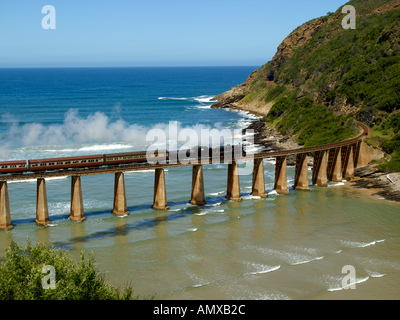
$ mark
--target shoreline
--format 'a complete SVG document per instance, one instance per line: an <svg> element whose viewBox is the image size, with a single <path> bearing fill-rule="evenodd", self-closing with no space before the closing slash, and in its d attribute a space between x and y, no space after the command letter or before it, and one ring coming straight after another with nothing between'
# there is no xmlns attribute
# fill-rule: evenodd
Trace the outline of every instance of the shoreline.
<svg viewBox="0 0 400 320"><path fill-rule="evenodd" d="M400 172L384 172L380 170L376 164L368 164L367 166L355 169L355 177L346 179L346 185L359 190L364 191L369 195L378 199L382 199L389 201L400 202ZM269 125L264 118L266 114L255 111L251 107L243 108L235 103L228 104L216 103L211 108L227 108L235 110L240 110L262 118L254 121L245 130L250 129L254 129L254 143L262 146L267 150L282 150L302 148L292 137L283 135L274 128ZM292 155L287 158L287 165L295 165L296 156ZM308 166L312 166L313 162L313 158L309 156Z"/></svg>

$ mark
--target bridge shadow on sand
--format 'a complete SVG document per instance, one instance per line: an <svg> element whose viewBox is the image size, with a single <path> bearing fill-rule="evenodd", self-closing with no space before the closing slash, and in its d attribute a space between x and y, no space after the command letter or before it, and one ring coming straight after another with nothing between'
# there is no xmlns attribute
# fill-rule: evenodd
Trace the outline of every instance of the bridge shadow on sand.
<svg viewBox="0 0 400 320"><path fill-rule="evenodd" d="M211 207L216 204L230 201L225 199L225 196L206 197L207 205L203 206L192 205L187 202L189 201L171 201L167 204L172 207L186 205L178 211L168 210L154 211L153 217L130 223L126 223L100 231L81 236L73 237L66 241L53 242L53 244L56 248L71 249L76 244L88 242L95 239L108 238L112 238L118 236L124 236L136 231L150 230L155 228L161 223L172 221L196 214L200 213L204 208ZM140 212L146 210L152 210L152 205L140 205L142 206L129 207L128 209L131 215L135 212ZM110 215L111 209L107 210L96 211L84 213L87 218L102 215ZM51 223L54 223L58 220L67 220L69 215L58 215L56 216L51 216ZM15 224L30 223L34 222L36 219L21 219L15 220ZM117 218L122 219L125 217L114 217ZM145 214L150 215L151 213Z"/></svg>

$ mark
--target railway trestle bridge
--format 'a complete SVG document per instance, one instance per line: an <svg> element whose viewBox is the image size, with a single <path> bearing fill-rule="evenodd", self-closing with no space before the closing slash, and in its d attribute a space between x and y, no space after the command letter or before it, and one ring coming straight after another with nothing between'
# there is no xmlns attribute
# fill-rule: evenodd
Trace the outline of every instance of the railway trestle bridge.
<svg viewBox="0 0 400 320"><path fill-rule="evenodd" d="M164 169L174 167L193 166L192 179L191 204L201 206L206 204L205 198L203 174L203 164L208 164L202 159L201 164L195 163L162 163L152 164L146 163L133 165L101 167L50 172L42 172L22 174L4 175L0 176L0 230L9 230L13 228L11 217L7 181L18 180L37 179L36 220L37 225L45 226L50 223L46 191L45 178L61 176L71 176L71 194L70 221L85 221L81 181L82 176L115 173L113 214L121 216L129 214L126 197L124 177L124 172L155 169L153 209L158 210L168 210ZM357 137L339 142L313 147L254 154L254 162L252 182L252 195L267 198L265 187L263 158L276 158L274 188L278 194L289 194L287 178L287 155L296 155L296 160L294 186L294 190L310 190L308 178L307 156L314 155L312 179L312 184L324 187L328 185L328 181L339 182L344 178L354 177L354 168L366 166L370 160L364 140L368 135L369 130L364 124L359 124L361 132ZM241 201L238 161L241 159L235 158L228 165L227 190L226 200ZM212 164L209 158L208 163Z"/></svg>

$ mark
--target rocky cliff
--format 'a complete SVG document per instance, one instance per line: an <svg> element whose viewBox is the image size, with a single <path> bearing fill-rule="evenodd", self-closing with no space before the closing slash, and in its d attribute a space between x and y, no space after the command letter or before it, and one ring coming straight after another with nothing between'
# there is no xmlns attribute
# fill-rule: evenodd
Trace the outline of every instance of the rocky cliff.
<svg viewBox="0 0 400 320"><path fill-rule="evenodd" d="M341 22L345 16L340 8L334 13L307 22L293 31L279 46L273 59L259 69L254 71L245 82L214 98L219 101L212 107L219 108L238 108L265 116L265 121L281 133L294 139L301 145L313 145L341 140L356 134L356 122L361 121L373 128L369 143L391 155L388 159L394 159L393 164L400 169L400 0L353 0L348 3L356 8L356 29L344 29Z"/></svg>

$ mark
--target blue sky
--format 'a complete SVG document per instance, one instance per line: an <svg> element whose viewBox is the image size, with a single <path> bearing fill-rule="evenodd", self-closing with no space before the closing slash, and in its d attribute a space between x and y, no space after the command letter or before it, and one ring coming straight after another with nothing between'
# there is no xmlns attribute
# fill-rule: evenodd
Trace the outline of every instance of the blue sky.
<svg viewBox="0 0 400 320"><path fill-rule="evenodd" d="M207 66L262 65L272 59L277 47L284 38L298 26L307 21L324 15L330 11L335 11L348 1L344 0L166 0L99 0L95 1L81 0L0 0L0 67L112 67L157 66ZM56 30L46 30L42 28L42 8L46 5L53 5L56 11Z"/></svg>

